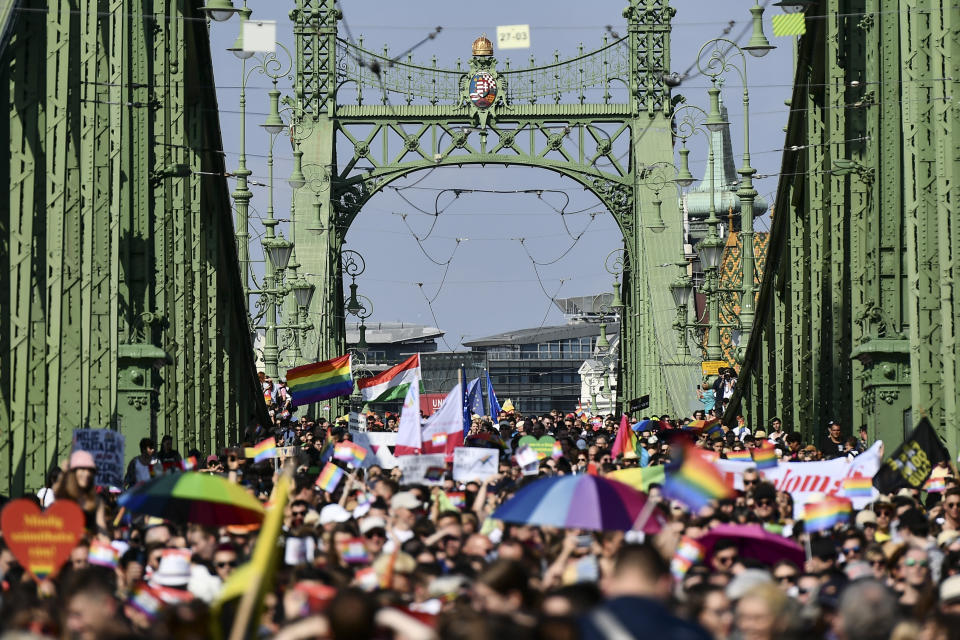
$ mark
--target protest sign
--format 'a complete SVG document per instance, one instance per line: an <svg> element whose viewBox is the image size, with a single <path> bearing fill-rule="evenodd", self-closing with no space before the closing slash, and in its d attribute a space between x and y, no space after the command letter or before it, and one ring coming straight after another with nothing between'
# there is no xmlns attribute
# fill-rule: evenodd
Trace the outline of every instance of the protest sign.
<svg viewBox="0 0 960 640"><path fill-rule="evenodd" d="M366 431L366 419L361 419L360 413L351 411L349 415L348 429L351 431Z"/></svg>
<svg viewBox="0 0 960 640"><path fill-rule="evenodd" d="M546 435L539 438L529 435L521 438L518 442L518 446L529 446L537 455L540 460L544 459L551 456L556 439L552 436Z"/></svg>
<svg viewBox="0 0 960 640"><path fill-rule="evenodd" d="M125 438L120 432L107 429L75 429L73 433L73 450L84 450L92 454L97 466L96 483L101 486L107 486L122 487L125 468Z"/></svg>
<svg viewBox="0 0 960 640"><path fill-rule="evenodd" d="M794 512L797 517L801 517L803 506L809 497L817 493L839 497L843 496L843 479L850 477L874 477L880 466L882 442L878 440L871 448L850 460L844 457L824 461L806 462L780 462L777 467L760 472L766 480L772 483L780 491L790 493L794 501ZM727 483L737 489L742 489L742 474L745 469L755 467L754 463L718 459L714 463L724 476ZM867 497L859 497L852 500L854 508L861 509L873 498Z"/></svg>
<svg viewBox="0 0 960 640"><path fill-rule="evenodd" d="M517 450L515 458L517 464L522 467L526 467L534 462L539 462L539 457L537 452L527 445L520 445Z"/></svg>
<svg viewBox="0 0 960 640"><path fill-rule="evenodd" d="M454 449L453 466L453 480L460 482L467 482L475 480L483 481L497 473L499 456L498 450L472 447L458 447Z"/></svg>
<svg viewBox="0 0 960 640"><path fill-rule="evenodd" d="M433 467L446 467L445 454L425 454L423 455L410 455L397 458L398 464L403 473L402 480L403 484L416 484L437 485L442 484L442 480L431 480L427 478L427 470Z"/></svg>
<svg viewBox="0 0 960 640"><path fill-rule="evenodd" d="M397 434L393 432L382 432L360 431L350 429L350 437L354 443L367 449L372 455L367 456L364 462L364 466L377 465L385 469L392 469L398 466L397 459L391 450L396 444Z"/></svg>
<svg viewBox="0 0 960 640"><path fill-rule="evenodd" d="M0 515L0 525L5 543L22 567L38 581L55 576L66 561L84 532L84 513L76 503L69 500L58 500L43 512L32 500L24 498L8 502Z"/></svg>

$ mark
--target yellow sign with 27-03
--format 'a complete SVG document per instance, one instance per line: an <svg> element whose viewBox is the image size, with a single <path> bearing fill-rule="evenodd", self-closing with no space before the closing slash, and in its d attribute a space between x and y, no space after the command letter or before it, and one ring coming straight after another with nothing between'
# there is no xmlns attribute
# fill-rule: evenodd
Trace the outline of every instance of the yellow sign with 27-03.
<svg viewBox="0 0 960 640"><path fill-rule="evenodd" d="M528 23L523 25L505 25L497 26L497 48L504 49L529 48L530 44L530 31Z"/></svg>
<svg viewBox="0 0 960 640"><path fill-rule="evenodd" d="M726 361L721 360L719 361L702 361L702 375L704 376L719 375L719 369L729 366Z"/></svg>

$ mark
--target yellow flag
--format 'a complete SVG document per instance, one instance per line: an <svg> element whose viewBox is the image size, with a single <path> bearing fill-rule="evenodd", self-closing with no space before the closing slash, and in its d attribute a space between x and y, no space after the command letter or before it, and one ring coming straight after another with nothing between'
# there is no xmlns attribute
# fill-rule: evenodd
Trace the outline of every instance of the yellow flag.
<svg viewBox="0 0 960 640"><path fill-rule="evenodd" d="M292 466L288 466L275 485L268 508L250 561L237 569L231 574L217 598L211 606L211 634L214 638L223 639L230 626L238 622L237 615L243 607L244 596L251 590L255 590L254 599L252 611L247 619L246 625L248 630L252 628L253 634L244 634L240 637L252 637L258 628L265 594L272 588L271 580L275 573L280 554L277 543L283 522L283 517L292 484ZM222 626L223 621L228 623Z"/></svg>
<svg viewBox="0 0 960 640"><path fill-rule="evenodd" d="M510 412L515 411L514 404L513 406L512 400L508 399L507 399L503 405L501 406L501 410L506 412Z"/></svg>
<svg viewBox="0 0 960 640"><path fill-rule="evenodd" d="M801 12L789 14L780 14L772 16L773 36L778 37L802 35L806 33L805 14Z"/></svg>

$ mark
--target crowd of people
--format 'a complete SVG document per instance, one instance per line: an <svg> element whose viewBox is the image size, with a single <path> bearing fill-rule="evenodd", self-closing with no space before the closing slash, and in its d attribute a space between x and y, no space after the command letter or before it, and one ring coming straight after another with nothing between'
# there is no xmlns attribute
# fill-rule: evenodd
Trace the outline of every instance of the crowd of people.
<svg viewBox="0 0 960 640"><path fill-rule="evenodd" d="M657 483L646 488L665 524L659 533L562 529L495 520L490 515L521 488L546 476L590 473L605 476L620 469L666 464L682 439L724 457L771 443L781 460L808 461L857 456L867 447L866 434L846 435L840 423L829 424L823 443L810 443L776 419L767 425L738 424L700 431L682 428L707 416L701 411L683 419L635 417L640 454L612 451L621 417L592 420L572 414L474 416L469 444L499 450L498 472L482 481L456 483L448 475L436 486L406 482L399 468L351 468L332 493L315 485L332 442L351 438L345 422L295 416L283 393L267 391L273 424L252 426L236 446L220 452L187 451L182 457L165 436L159 449L147 438L126 472L128 488L175 469L187 458L198 460L196 472L221 474L267 504L278 477L278 461L253 462L244 452L267 436L294 450L285 463L293 467L293 487L283 515L279 560L268 580L270 588L257 607L254 636L284 638L331 638L484 639L488 638L617 639L641 637L764 640L795 638L852 640L917 638L940 640L960 638L960 491L954 466L940 463L931 473L942 480L940 492L905 489L879 497L828 531L809 535L795 515L790 494L779 491L757 468L747 468L736 494L697 511L665 498ZM1 624L5 638L179 638L228 637L237 602L223 604L223 587L250 558L260 531L256 525L214 527L119 512L115 494L98 486L96 463L88 452L75 450L33 499L44 507L62 499L76 502L86 514L86 534L57 576L36 583L0 540ZM807 549L805 560L753 557L733 539L722 539L681 573L670 568L681 539L700 539L717 525L756 523L800 542ZM512 458L523 436L554 436L563 452L542 459L538 471L527 476ZM396 415L367 415L369 430L395 430ZM157 606L149 606L145 593L159 598Z"/></svg>

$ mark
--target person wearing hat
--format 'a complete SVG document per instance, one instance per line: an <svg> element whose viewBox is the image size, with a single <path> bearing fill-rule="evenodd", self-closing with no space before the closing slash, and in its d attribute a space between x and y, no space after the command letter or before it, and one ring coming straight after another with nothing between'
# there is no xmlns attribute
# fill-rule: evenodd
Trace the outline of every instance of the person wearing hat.
<svg viewBox="0 0 960 640"><path fill-rule="evenodd" d="M954 575L941 582L939 589L940 608L944 613L956 615L960 615L960 575Z"/></svg>
<svg viewBox="0 0 960 640"><path fill-rule="evenodd" d="M188 557L177 550L168 550L162 556L157 571L153 572L149 580L150 586L158 586L185 591L191 577L191 565Z"/></svg>
<svg viewBox="0 0 960 640"><path fill-rule="evenodd" d="M94 532L99 528L106 529L106 517L104 507L96 490L96 463L91 453L83 450L76 450L70 455L65 472L59 483L55 492L55 500L70 500L78 504L84 512L87 529Z"/></svg>
<svg viewBox="0 0 960 640"><path fill-rule="evenodd" d="M894 506L891 500L885 495L882 495L873 502L872 509L876 516L877 520L877 529L875 533L875 541L879 543L885 543L891 539L891 525L893 518L894 510Z"/></svg>
<svg viewBox="0 0 960 640"><path fill-rule="evenodd" d="M864 536L868 542L875 542L875 535L877 531L878 522L876 514L871 510L866 509L857 513L855 520L856 527L863 532Z"/></svg>
<svg viewBox="0 0 960 640"><path fill-rule="evenodd" d="M386 521L382 518L378 516L369 516L360 521L359 531L363 539L363 544L368 553L371 558L377 558L382 552L385 544L387 540Z"/></svg>

